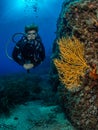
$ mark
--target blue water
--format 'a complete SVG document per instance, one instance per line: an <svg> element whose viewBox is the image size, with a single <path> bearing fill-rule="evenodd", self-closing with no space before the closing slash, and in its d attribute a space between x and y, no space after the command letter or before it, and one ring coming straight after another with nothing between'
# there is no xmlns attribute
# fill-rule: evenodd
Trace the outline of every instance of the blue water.
<svg viewBox="0 0 98 130"><path fill-rule="evenodd" d="M25 72L25 70L15 62L14 61L9 59L6 54L5 51L6 46L8 45L7 50L9 56L11 56L11 53L13 49L15 42L14 44L11 40L12 35L15 33L20 32L24 32L24 26L30 24L34 23L38 25L39 27L39 33L42 39L43 43L45 47L46 53L46 58L43 64L43 66L41 65L40 65L36 68L40 68L41 70L41 67L46 66L48 68L52 50L52 45L55 38L56 24L59 14L61 10L61 6L63 2L63 0L2 0L4 1L0 1L0 75L8 74L12 73L21 72Z"/></svg>

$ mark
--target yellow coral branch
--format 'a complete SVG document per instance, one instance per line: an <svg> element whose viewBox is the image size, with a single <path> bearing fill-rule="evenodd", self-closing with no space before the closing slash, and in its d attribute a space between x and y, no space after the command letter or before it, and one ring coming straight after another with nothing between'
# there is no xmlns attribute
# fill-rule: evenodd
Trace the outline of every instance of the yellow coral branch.
<svg viewBox="0 0 98 130"><path fill-rule="evenodd" d="M84 58L84 46L79 40L74 37L72 39L68 38L67 39L63 38L58 41L59 48L60 52L60 59L54 59L54 63L58 71L59 77L62 83L66 85L67 88L71 90L71 89L75 88L80 85L81 82L80 77L83 77L85 73L85 70L89 67L86 62Z"/></svg>

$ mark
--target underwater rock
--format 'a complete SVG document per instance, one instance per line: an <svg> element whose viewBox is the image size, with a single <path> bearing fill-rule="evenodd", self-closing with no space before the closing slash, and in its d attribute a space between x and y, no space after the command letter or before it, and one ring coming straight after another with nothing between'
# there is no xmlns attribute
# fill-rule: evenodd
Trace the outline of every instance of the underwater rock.
<svg viewBox="0 0 98 130"><path fill-rule="evenodd" d="M57 88L57 92L59 96L60 102L67 116L70 121L77 129L86 130L90 130L90 129L94 130L98 130L98 123L97 125L98 119L98 99L97 101L98 95L98 0L93 1L91 0L75 0L71 0L67 3L66 0L63 3L61 12L58 19L57 24L56 39L54 40L51 67L51 78L54 82L54 87ZM70 61L77 57L72 57L73 59L69 57L69 61L66 57L65 53L70 53L69 52L69 47L67 52L65 51L64 47L60 49L62 45L61 40L63 36L67 42L67 38L71 39L69 40L71 41L74 37L80 41L80 43L84 45L83 51L83 57L86 62L87 65L89 66L82 77L77 77L80 79L75 79L81 82L79 86L75 86L75 89L70 90L67 85L69 84L66 82L61 82L64 81L64 72L68 77L68 79L72 78L72 75L67 75L69 69L71 72L72 66L70 64L74 63L74 61ZM67 62L69 62L69 67L71 66L71 68L67 68L65 67ZM75 77L76 76L73 70L73 77ZM55 64L55 60L60 62L56 62L58 65ZM71 50L73 55L73 50ZM81 59L81 55L80 53L80 57ZM82 58L81 61L83 61ZM78 70L77 73L78 75ZM73 87L74 89L74 84Z"/></svg>
<svg viewBox="0 0 98 130"><path fill-rule="evenodd" d="M14 75L15 74L11 75L5 76L0 77L0 83L3 83L0 86L0 88L3 88L1 92L0 90L0 102L1 106L0 109L0 113L4 113L8 114L10 112L11 108L12 108L19 104L24 103L27 101L33 100L40 99L39 93L40 95L41 91L41 87L39 85L40 81L41 83L41 78L37 76L27 75L18 74Z"/></svg>
<svg viewBox="0 0 98 130"><path fill-rule="evenodd" d="M26 102L38 100L44 101L43 102L45 105L56 104L55 102L55 98L54 93L50 84L49 83L47 75L36 75L31 73L27 74L19 73L18 74L14 74L2 76L0 76L0 114L10 115L12 110L18 106L16 105L25 104L26 104Z"/></svg>

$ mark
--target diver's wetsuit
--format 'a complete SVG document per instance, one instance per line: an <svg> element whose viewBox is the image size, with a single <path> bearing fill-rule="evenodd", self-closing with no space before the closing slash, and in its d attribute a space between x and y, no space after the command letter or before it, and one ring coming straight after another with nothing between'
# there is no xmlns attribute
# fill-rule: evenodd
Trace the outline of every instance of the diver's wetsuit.
<svg viewBox="0 0 98 130"><path fill-rule="evenodd" d="M23 65L27 63L33 63L34 67L38 65L44 60L45 56L45 50L40 37L38 36L40 35L38 35L35 40L28 41L26 37L22 37L21 39L16 45L12 53L12 57L18 64Z"/></svg>

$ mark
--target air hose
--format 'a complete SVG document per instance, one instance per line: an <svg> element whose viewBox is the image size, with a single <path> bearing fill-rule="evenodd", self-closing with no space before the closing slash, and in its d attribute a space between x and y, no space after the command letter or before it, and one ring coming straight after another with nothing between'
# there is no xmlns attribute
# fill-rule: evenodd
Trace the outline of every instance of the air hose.
<svg viewBox="0 0 98 130"><path fill-rule="evenodd" d="M8 40L10 41L6 43L5 48L5 52L7 57L11 60L13 60L13 59L10 55L9 57L8 51L8 47L11 42L11 41L16 44L21 38L22 37L25 37L25 34L23 33L15 33L14 35L13 33L11 40ZM18 38L17 42L16 39L15 39L18 35L20 38Z"/></svg>

